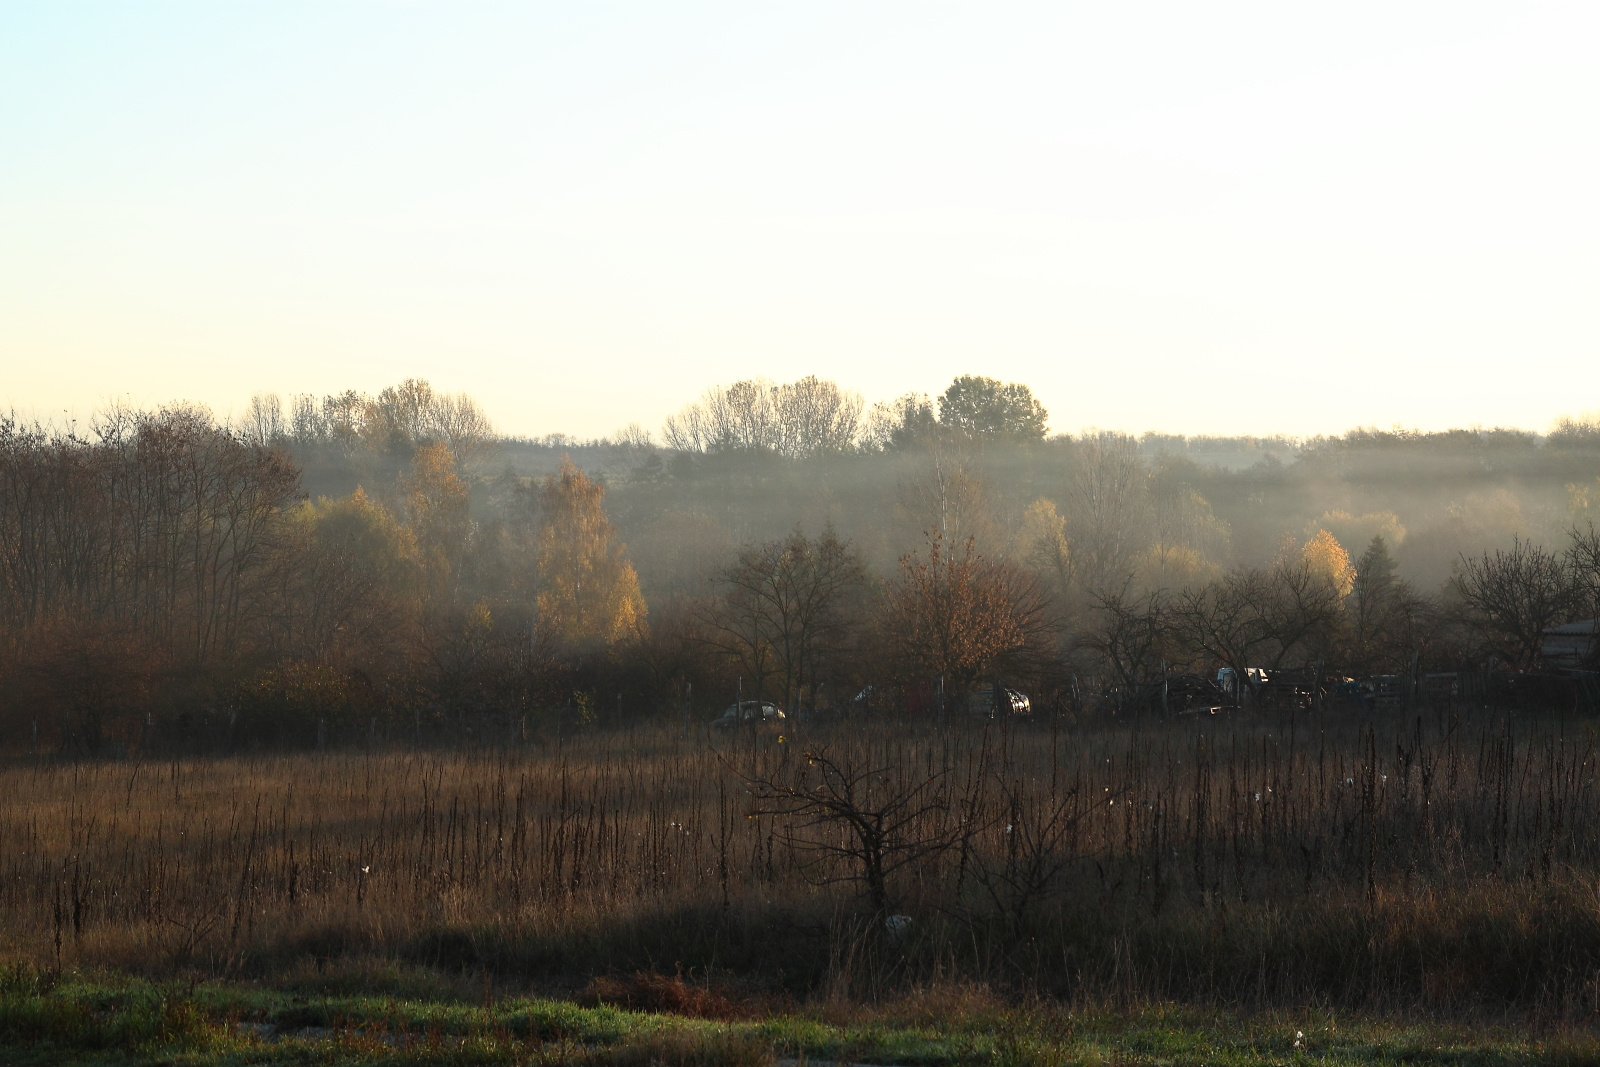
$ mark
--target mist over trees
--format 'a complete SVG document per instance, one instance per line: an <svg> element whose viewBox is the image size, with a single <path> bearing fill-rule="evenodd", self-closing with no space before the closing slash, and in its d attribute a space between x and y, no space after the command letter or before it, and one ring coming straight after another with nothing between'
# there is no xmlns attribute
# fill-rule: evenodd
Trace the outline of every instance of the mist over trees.
<svg viewBox="0 0 1600 1067"><path fill-rule="evenodd" d="M962 375L935 399L915 393L872 406L834 382L749 380L711 387L653 432L634 425L605 440L501 438L473 399L411 378L374 395L257 396L232 420L189 406L102 413L86 431L0 419L0 730L85 752L160 735L307 745L374 733L419 738L564 727L563 723L719 710L738 692L813 711L844 707L860 692L956 690L999 678L1033 693L1040 706L1089 714L1092 694L1174 670L1332 663L1353 674L1464 665L1538 668L1542 628L1595 615L1600 604L1600 428L1570 419L1545 436L1509 430L1372 431L1305 440L1048 433L1048 415L1026 385Z"/></svg>

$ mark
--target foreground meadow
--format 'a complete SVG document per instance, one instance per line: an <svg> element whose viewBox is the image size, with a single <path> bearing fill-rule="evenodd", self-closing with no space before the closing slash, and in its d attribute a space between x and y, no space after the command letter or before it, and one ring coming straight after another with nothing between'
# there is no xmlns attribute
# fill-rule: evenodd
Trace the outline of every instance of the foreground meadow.
<svg viewBox="0 0 1600 1067"><path fill-rule="evenodd" d="M1600 1002L1600 808L1592 724L1446 709L1400 717L1337 712L1074 727L1063 723L841 724L791 737L762 731L717 736L644 728L474 751L362 751L96 762L14 761L0 775L0 952L8 960L6 1041L14 1045L53 1011L98 1033L142 1003L138 1039L94 1039L111 1051L155 1048L171 1004L187 1004L198 1033L321 1000L323 1015L373 1030L387 1003L452 1015L455 1036L494 1034L499 1017L551 999L738 1027L750 1056L833 1054L854 1024L905 1034L967 1018L971 1038L895 1053L894 1062L954 1062L1048 1048L1067 1058L1181 1062L1189 1053L1114 1034L1188 1034L1210 1062L1311 1053L1277 1041L1322 1019L1347 1019L1323 1061L1359 1030L1369 1048L1459 1042L1515 1059L1546 1040L1580 1056ZM793 1035L813 1024L838 1031L815 1046ZM297 1039L273 1021L275 1057ZM1391 1019L1433 1020L1408 1038ZM261 1034L227 1030L227 1048Z"/></svg>
<svg viewBox="0 0 1600 1067"><path fill-rule="evenodd" d="M1311 1008L1292 1011L1244 1012L1174 1006L1006 1005L967 986L913 992L872 1006L830 1003L773 1013L709 1012L716 999L677 983L679 1012L621 1010L588 996L584 1003L536 998L457 998L438 988L428 997L342 992L293 984L273 991L242 983L160 984L75 974L52 986L14 967L0 980L0 1056L15 1064L304 1064L309 1063L598 1065L760 1067L806 1063L1055 1065L1210 1065L1439 1063L1496 1065L1600 1063L1600 1043L1587 1028L1371 1016ZM675 984L655 983L658 994Z"/></svg>

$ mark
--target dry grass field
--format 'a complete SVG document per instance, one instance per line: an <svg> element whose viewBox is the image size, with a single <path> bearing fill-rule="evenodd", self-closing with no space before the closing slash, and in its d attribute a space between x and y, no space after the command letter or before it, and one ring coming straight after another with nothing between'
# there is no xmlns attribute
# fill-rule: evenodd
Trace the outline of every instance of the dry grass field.
<svg viewBox="0 0 1600 1067"><path fill-rule="evenodd" d="M404 995L603 991L612 1003L738 1016L791 1004L877 1001L925 988L966 986L1014 1003L1051 999L1106 1005L1180 1002L1264 1009L1303 1006L1588 1020L1600 1007L1600 799L1593 723L1519 718L1461 709L1403 716L1239 717L1116 726L839 724L787 738L770 732L722 737L645 728L483 751L371 751L76 763L16 758L0 774L0 954L50 972L103 969L160 980L217 978Z"/></svg>

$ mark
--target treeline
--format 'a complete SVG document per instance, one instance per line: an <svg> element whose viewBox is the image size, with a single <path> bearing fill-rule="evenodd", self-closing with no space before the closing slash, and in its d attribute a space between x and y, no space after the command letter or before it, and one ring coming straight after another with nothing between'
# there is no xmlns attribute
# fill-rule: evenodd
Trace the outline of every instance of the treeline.
<svg viewBox="0 0 1600 1067"><path fill-rule="evenodd" d="M206 740L304 745L407 718L417 734L464 728L468 716L527 714L594 652L630 637L645 614L636 579L600 507L603 490L573 466L538 483L509 485L498 522L473 520L464 454L490 439L463 420L436 417L475 410L467 401L434 398L422 383L408 383L360 405L323 405L340 418L315 424L318 442L358 453L406 454L399 476L341 497L307 500L286 431L264 432L259 421L229 426L194 408L109 413L86 434L0 419L0 674L6 740L93 752L106 746Z"/></svg>
<svg viewBox="0 0 1600 1067"><path fill-rule="evenodd" d="M1114 707L1145 680L1175 671L1320 663L1359 673L1426 667L1539 666L1539 629L1598 613L1600 571L1589 484L1600 471L1600 432L1574 421L1542 441L1503 432L1414 435L1363 432L1300 444L1288 463L1267 443L1047 434L1047 414L1025 385L963 375L935 400L915 394L871 407L830 381L744 382L712 389L667 422L661 441L637 426L603 442L501 440L474 400L411 379L374 395L255 397L242 418L223 423L199 408L106 412L86 432L0 419L0 745L91 751L138 744L307 745L364 739L504 738L644 715L707 715L741 694L809 711L848 709L857 699L926 702L999 677L1028 690L1040 707L1083 714ZM1241 469L1194 459L1231 445L1265 457Z"/></svg>

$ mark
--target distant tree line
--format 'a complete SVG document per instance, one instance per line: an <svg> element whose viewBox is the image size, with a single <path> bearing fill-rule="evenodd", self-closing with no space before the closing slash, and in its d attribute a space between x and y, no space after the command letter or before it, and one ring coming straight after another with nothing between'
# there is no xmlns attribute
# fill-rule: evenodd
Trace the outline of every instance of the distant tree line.
<svg viewBox="0 0 1600 1067"><path fill-rule="evenodd" d="M965 374L955 379L935 404L924 395L912 393L866 411L861 395L841 389L837 384L810 376L785 385L758 378L710 388L701 398L666 420L662 436L667 446L684 453L763 453L799 459L863 450L881 450L912 446L942 434L972 441L1036 442L1045 438L1048 414L1026 385Z"/></svg>
<svg viewBox="0 0 1600 1067"><path fill-rule="evenodd" d="M605 442L502 440L473 400L411 379L373 395L255 397L242 418L226 423L195 407L102 413L85 432L0 418L0 742L86 752L136 744L306 745L355 740L503 739L644 715L711 714L738 694L813 713L893 700L925 707L999 678L1030 691L1042 709L1085 711L1096 693L1125 692L1171 672L1323 664L1360 674L1484 664L1537 669L1544 628L1600 614L1600 555L1586 481L1554 481L1566 504L1556 550L1525 539L1517 502L1482 472L1485 455L1516 455L1521 478L1533 462L1511 437L1388 438L1367 432L1303 444L1292 465L1269 456L1244 471L1201 466L1169 440L1159 446L1117 433L1048 436L1047 413L1024 385L962 375L936 399L911 394L871 408L832 381L744 382L712 389L667 422L661 443L636 426ZM1435 510L1432 528L1382 507L1385 483L1344 480L1337 500L1320 490L1338 469L1366 470L1367 455L1418 454L1430 483L1461 476L1463 447L1481 471L1472 493ZM1572 423L1538 446L1565 479L1591 443L1586 424ZM1455 546L1448 581L1420 582L1406 576L1406 550L1434 535L1434 555Z"/></svg>

